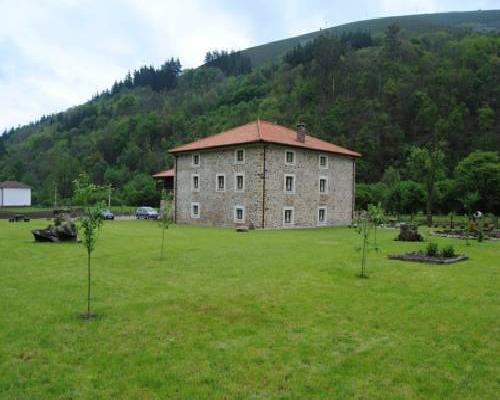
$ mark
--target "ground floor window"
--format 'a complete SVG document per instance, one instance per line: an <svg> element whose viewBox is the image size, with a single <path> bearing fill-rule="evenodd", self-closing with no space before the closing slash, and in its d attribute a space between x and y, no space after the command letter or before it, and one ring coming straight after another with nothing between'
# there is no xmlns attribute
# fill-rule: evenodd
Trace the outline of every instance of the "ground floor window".
<svg viewBox="0 0 500 400"><path fill-rule="evenodd" d="M326 224L327 220L327 208L325 207L319 207L318 210L318 224Z"/></svg>
<svg viewBox="0 0 500 400"><path fill-rule="evenodd" d="M292 207L284 207L283 212L283 224L286 225L293 225L294 223L294 208Z"/></svg>
<svg viewBox="0 0 500 400"><path fill-rule="evenodd" d="M240 223L245 221L245 210L244 206L235 206L234 209L234 222Z"/></svg>
<svg viewBox="0 0 500 400"><path fill-rule="evenodd" d="M192 202L191 205L191 218L199 218L200 216L200 204L197 202Z"/></svg>

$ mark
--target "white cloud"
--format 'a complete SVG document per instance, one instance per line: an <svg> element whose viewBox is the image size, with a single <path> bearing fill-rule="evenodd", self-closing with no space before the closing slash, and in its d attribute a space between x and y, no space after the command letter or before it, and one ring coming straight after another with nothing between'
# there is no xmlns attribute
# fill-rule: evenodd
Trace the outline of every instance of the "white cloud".
<svg viewBox="0 0 500 400"><path fill-rule="evenodd" d="M478 0L471 5L471 0L381 0L377 1L361 0L349 3L323 0L278 0L271 2L267 0L238 1L214 0L210 2L199 0L22 0L0 0L0 130L37 119L42 115L59 111L86 101L95 93L110 87L114 81L123 78L126 72L145 64L159 65L171 57L179 57L184 67L194 67L202 63L206 51L216 49L239 49L316 30L324 26L379 16L439 11L450 9L492 8L497 0Z"/></svg>

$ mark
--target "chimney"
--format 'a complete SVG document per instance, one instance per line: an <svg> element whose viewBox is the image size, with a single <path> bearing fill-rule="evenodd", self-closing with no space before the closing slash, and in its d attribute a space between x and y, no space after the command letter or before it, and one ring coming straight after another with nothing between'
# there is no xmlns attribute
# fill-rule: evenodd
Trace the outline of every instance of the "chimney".
<svg viewBox="0 0 500 400"><path fill-rule="evenodd" d="M305 123L298 123L297 126L297 141L301 143L305 143L306 128Z"/></svg>

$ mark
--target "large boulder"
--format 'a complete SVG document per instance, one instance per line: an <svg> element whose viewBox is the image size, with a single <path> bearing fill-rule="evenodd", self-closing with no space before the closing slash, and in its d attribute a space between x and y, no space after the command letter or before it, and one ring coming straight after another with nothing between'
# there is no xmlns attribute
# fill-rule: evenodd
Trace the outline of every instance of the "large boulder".
<svg viewBox="0 0 500 400"><path fill-rule="evenodd" d="M54 212L54 225L50 225L45 229L32 230L35 241L42 242L51 242L68 241L73 242L77 241L77 227L71 220L70 215L62 211L58 210Z"/></svg>
<svg viewBox="0 0 500 400"><path fill-rule="evenodd" d="M404 224L400 224L400 231L399 236L395 239L401 241L405 241L416 242L423 241L423 236L418 233L418 229L417 225Z"/></svg>

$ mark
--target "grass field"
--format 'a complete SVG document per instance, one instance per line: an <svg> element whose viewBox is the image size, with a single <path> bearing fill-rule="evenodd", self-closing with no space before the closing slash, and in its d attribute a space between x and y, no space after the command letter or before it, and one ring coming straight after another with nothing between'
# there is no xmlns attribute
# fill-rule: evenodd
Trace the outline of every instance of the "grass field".
<svg viewBox="0 0 500 400"><path fill-rule="evenodd" d="M439 244L454 243L456 251L470 255L471 260L446 267L386 260L388 254L422 247L426 245L394 242L395 230L380 230L381 252L370 252L368 259L370 279L358 279L360 254L355 250L360 237L347 227L306 230L235 232L231 229L173 226L167 233L167 258L159 261L160 230L154 221L107 221L95 253L93 273L93 308L100 318L86 323L78 318L86 306L86 265L82 245L33 243L29 230L41 223L11 224L0 220L0 306L0 399L338 399L347 398L380 399L496 399L500 393L499 368L500 307L499 292L500 242L473 243L469 248L460 240L436 239Z"/></svg>

